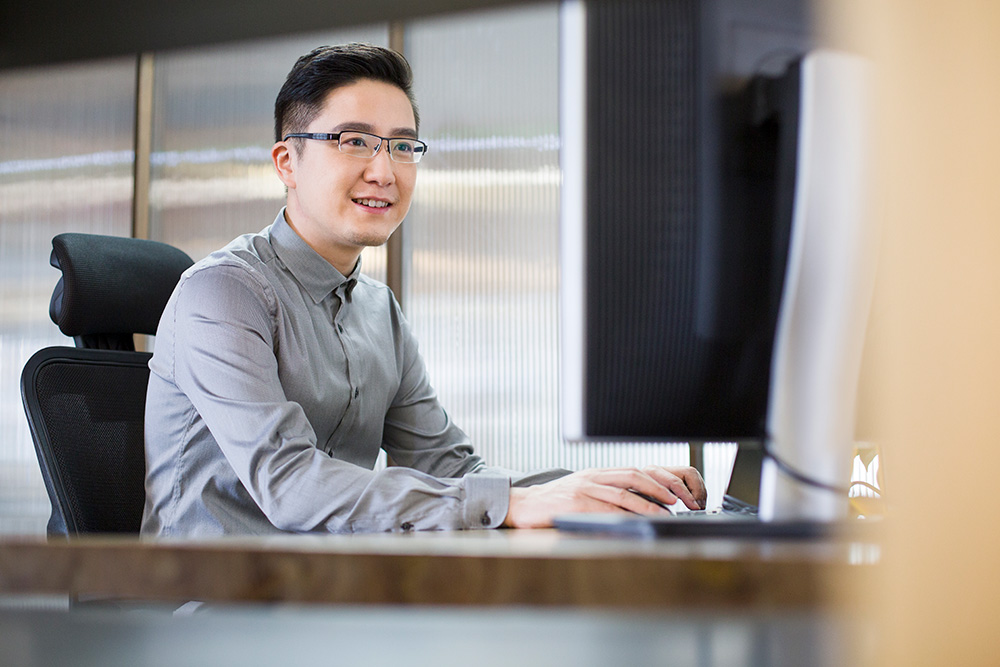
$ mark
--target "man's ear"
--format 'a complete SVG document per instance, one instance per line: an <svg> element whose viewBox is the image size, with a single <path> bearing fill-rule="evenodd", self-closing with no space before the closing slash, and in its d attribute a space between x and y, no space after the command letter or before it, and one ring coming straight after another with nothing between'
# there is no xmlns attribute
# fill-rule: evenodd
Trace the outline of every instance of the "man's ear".
<svg viewBox="0 0 1000 667"><path fill-rule="evenodd" d="M279 178L287 188L292 189L296 188L295 173L295 162L292 150L288 143L283 141L278 141L272 148L271 156L273 164Z"/></svg>

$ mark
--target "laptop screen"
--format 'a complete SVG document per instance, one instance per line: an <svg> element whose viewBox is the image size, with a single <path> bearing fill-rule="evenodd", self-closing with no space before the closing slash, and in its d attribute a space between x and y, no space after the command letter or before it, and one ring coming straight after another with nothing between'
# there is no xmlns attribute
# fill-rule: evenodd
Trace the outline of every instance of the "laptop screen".
<svg viewBox="0 0 1000 667"><path fill-rule="evenodd" d="M759 505L759 499L763 454L763 449L758 441L742 441L739 445L726 493L734 498L755 506Z"/></svg>

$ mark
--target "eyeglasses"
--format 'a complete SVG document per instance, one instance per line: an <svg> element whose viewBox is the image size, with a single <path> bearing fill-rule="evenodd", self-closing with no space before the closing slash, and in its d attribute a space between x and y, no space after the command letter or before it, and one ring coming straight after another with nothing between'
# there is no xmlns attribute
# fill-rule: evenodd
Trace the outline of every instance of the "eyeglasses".
<svg viewBox="0 0 1000 667"><path fill-rule="evenodd" d="M426 143L415 139L395 137L389 138L358 131L344 131L337 133L290 133L282 139L286 141L291 138L300 138L327 141L337 141L340 152L355 157L370 159L375 157L384 142L387 142L389 157L396 163L417 163L422 159L428 148Z"/></svg>

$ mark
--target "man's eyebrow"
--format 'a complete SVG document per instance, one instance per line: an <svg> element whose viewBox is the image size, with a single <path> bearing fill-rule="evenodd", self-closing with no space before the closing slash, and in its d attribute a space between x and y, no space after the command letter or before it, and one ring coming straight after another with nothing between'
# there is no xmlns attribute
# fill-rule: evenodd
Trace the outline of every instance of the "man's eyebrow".
<svg viewBox="0 0 1000 667"><path fill-rule="evenodd" d="M360 122L345 122L335 127L332 132L334 134L345 131L353 130L377 135L374 126L368 123ZM393 137L398 137L417 138L417 132L412 128L403 127L401 128L395 128L391 130L388 136Z"/></svg>

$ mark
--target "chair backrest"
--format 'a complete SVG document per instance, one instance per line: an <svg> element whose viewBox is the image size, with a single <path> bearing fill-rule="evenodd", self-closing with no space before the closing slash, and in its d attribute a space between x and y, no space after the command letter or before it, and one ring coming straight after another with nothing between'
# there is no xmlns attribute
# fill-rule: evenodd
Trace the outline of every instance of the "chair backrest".
<svg viewBox="0 0 1000 667"><path fill-rule="evenodd" d="M71 347L50 347L35 353L26 364L21 376L21 392L30 430L52 508L47 530L51 534L110 533L138 533L143 509L145 469L143 439L145 399L150 353L83 349Z"/></svg>
<svg viewBox="0 0 1000 667"><path fill-rule="evenodd" d="M51 534L108 533L138 533L144 504L144 419L149 353L134 351L133 333L154 334L160 315L182 272L194 262L183 252L166 244L137 239L81 234L64 234L54 237L51 263L63 273L54 291L49 314L63 333L74 338L77 346L43 348L29 359L21 375L21 390L25 410L52 510L47 530Z"/></svg>

